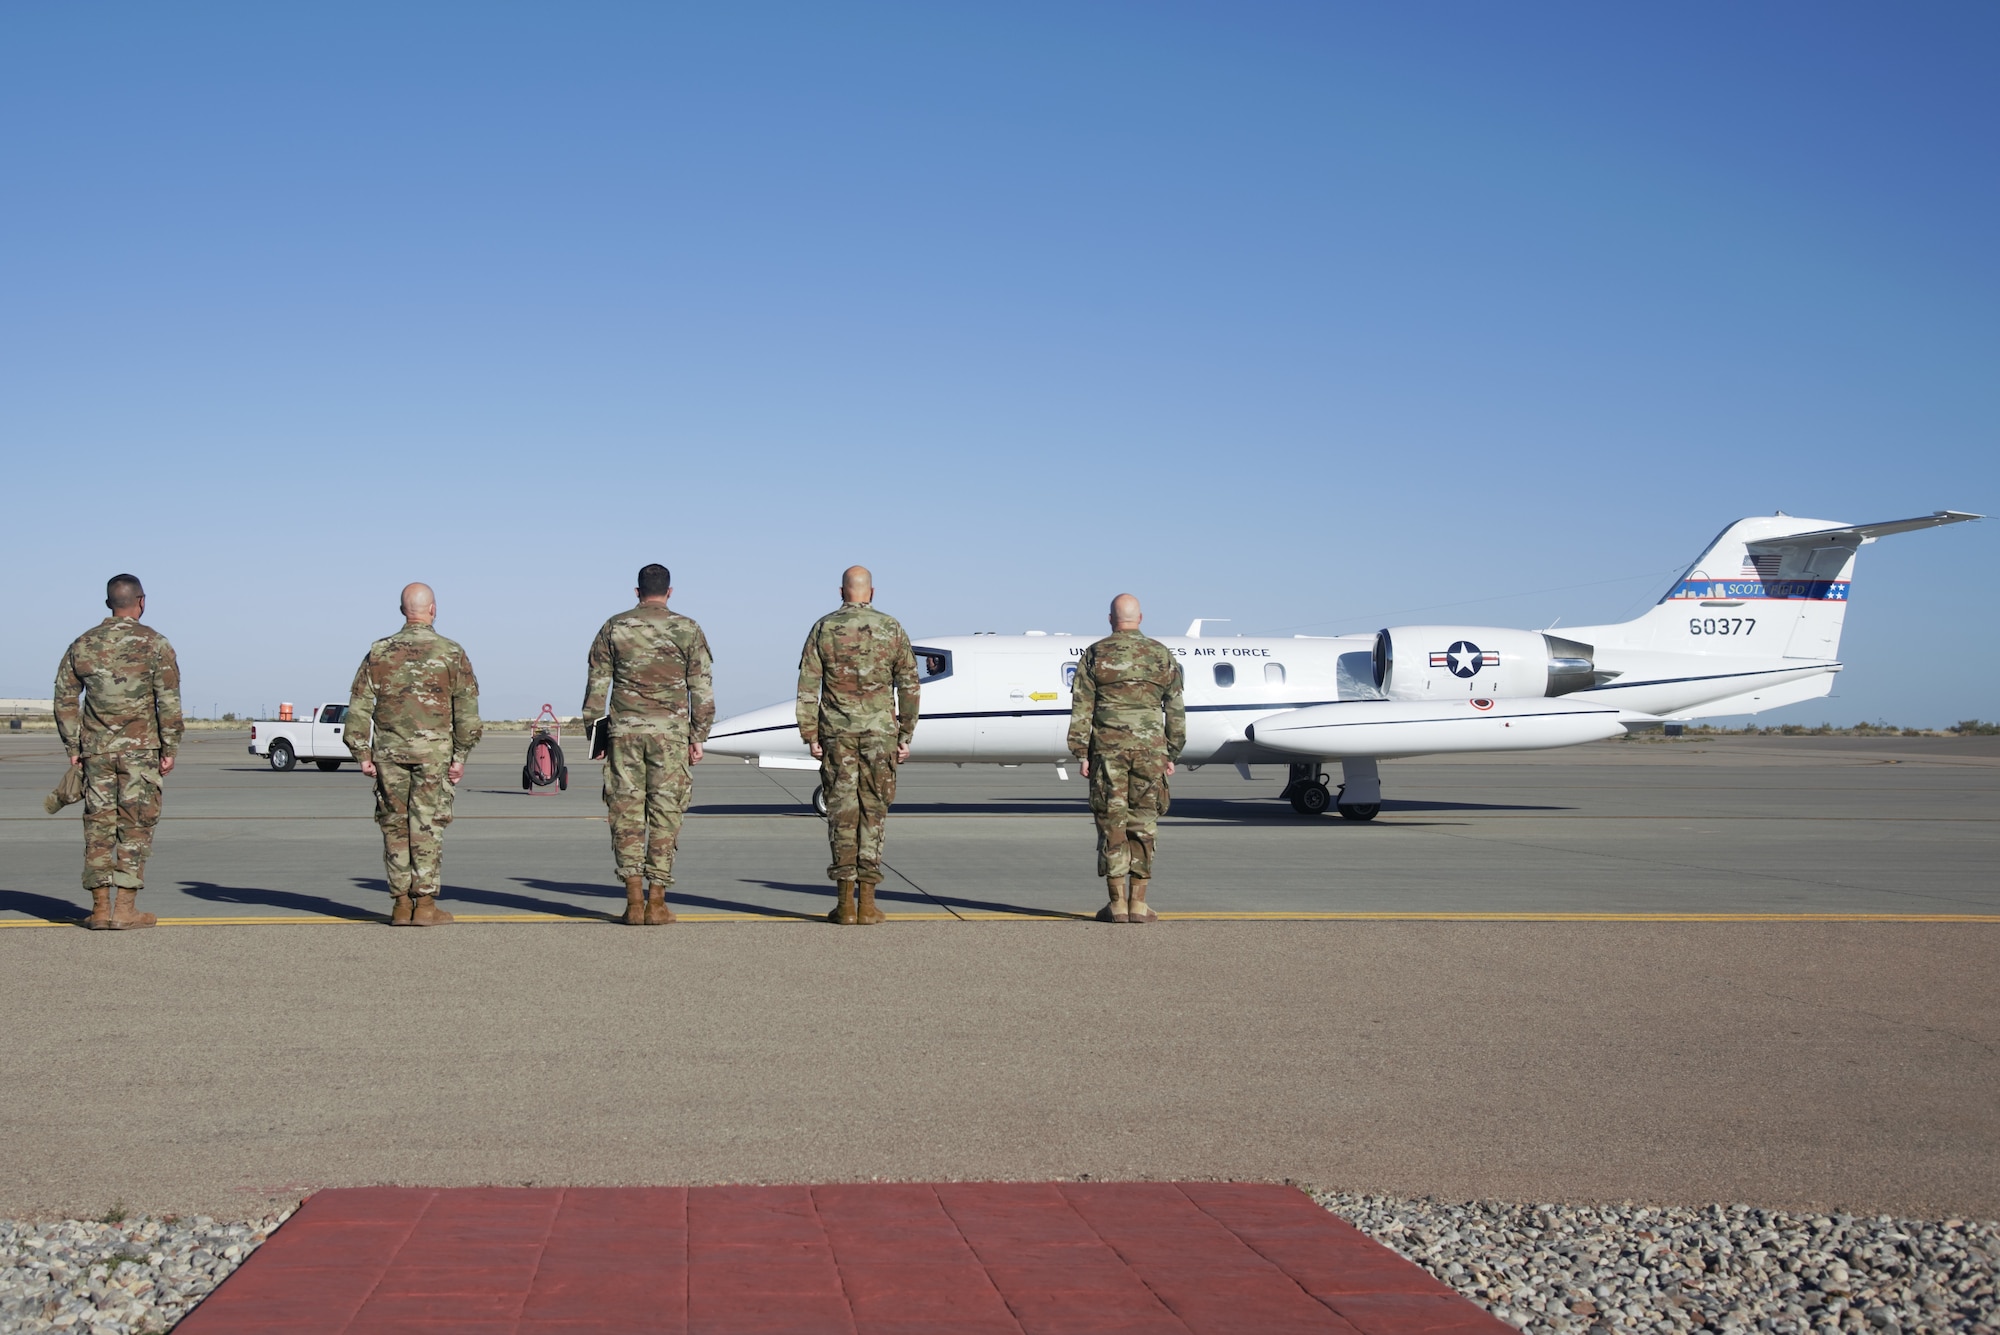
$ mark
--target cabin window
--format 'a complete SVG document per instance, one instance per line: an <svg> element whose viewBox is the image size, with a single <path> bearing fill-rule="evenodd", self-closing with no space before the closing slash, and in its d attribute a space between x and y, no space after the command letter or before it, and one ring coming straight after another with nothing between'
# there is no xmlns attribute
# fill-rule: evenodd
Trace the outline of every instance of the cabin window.
<svg viewBox="0 0 2000 1335"><path fill-rule="evenodd" d="M924 647L913 647L919 684L935 681L951 676L953 668L951 651Z"/></svg>
<svg viewBox="0 0 2000 1335"><path fill-rule="evenodd" d="M1235 669L1233 665L1228 663L1216 663L1213 668L1213 678L1216 686L1225 688L1233 686L1235 679Z"/></svg>
<svg viewBox="0 0 2000 1335"><path fill-rule="evenodd" d="M1267 686L1283 686L1287 677L1283 664L1274 662L1267 662L1264 666L1264 679Z"/></svg>
<svg viewBox="0 0 2000 1335"><path fill-rule="evenodd" d="M319 721L328 724L341 722L349 706L345 705L329 704L323 708Z"/></svg>

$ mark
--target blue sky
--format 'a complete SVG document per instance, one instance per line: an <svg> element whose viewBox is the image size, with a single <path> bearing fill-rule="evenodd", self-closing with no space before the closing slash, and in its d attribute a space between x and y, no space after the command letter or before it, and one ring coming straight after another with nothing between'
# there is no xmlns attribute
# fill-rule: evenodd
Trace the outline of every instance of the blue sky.
<svg viewBox="0 0 2000 1335"><path fill-rule="evenodd" d="M1635 616L1728 520L1774 510L1850 522L2000 505L2000 10L1990 5L1151 4L9 6L0 15L0 431L8 495L0 695L42 696L66 641L94 620L109 573L140 572L201 712L341 696L367 640L395 629L399 585L426 578L481 673L489 715L576 708L587 640L650 559L674 567L678 606L708 627L725 711L787 697L799 642L850 561L876 568L880 602L919 634L1095 628L1119 588L1141 593L1156 631L1223 616L1234 632L1367 630L1400 619L1539 626ZM1994 716L1996 521L1876 543L1859 565L1837 697L1766 717L1927 724Z"/></svg>

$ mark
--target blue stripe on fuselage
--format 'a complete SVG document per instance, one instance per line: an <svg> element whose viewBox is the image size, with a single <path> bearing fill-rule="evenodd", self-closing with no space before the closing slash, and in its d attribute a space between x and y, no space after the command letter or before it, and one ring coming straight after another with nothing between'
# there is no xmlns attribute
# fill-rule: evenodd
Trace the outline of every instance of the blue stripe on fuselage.
<svg viewBox="0 0 2000 1335"><path fill-rule="evenodd" d="M1846 601L1849 595L1849 581L1817 580L1682 580L1661 601L1685 600L1787 600Z"/></svg>

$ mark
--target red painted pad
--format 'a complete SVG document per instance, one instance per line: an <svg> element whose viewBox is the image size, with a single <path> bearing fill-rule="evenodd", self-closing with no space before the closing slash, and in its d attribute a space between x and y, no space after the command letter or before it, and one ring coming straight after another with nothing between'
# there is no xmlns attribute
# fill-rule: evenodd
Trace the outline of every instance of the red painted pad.
<svg viewBox="0 0 2000 1335"><path fill-rule="evenodd" d="M353 1189L317 1193L178 1328L181 1335L284 1331L292 1335L570 1335L617 1333L841 1335L1205 1335L1210 1332L1367 1335L1506 1335L1506 1325L1290 1188L1256 1184L1054 1183L596 1189Z"/></svg>

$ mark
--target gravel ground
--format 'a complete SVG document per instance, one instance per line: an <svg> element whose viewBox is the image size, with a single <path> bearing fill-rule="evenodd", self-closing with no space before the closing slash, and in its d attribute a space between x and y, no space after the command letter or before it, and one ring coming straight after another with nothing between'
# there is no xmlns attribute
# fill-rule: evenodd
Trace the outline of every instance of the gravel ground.
<svg viewBox="0 0 2000 1335"><path fill-rule="evenodd" d="M1450 1203L1313 1191L1314 1199L1516 1326L1531 1332L1678 1331L1752 1331L1783 1335L1811 1331L2000 1332L1995 1286L2000 1266L2000 1223L1957 1219L1919 1220L1874 1216L1792 1214L1737 1205L1671 1208Z"/></svg>
<svg viewBox="0 0 2000 1335"><path fill-rule="evenodd" d="M1995 1287L2000 1268L2000 1222L1790 1214L1746 1207L1656 1208L1453 1203L1313 1191L1316 1200L1518 1327L1531 1332L1734 1331L1792 1335L1809 1331L2000 1333ZM65 1331L102 1335L165 1331L227 1275L287 1217L286 1213L230 1225L202 1216L32 1223L0 1220L0 1332Z"/></svg>
<svg viewBox="0 0 2000 1335"><path fill-rule="evenodd" d="M71 1220L35 1223L0 1219L0 1332L66 1331L102 1335L167 1331L253 1251L291 1213L287 1212L247 1223L220 1223L208 1217L120 1217L116 1212L99 1221Z"/></svg>

